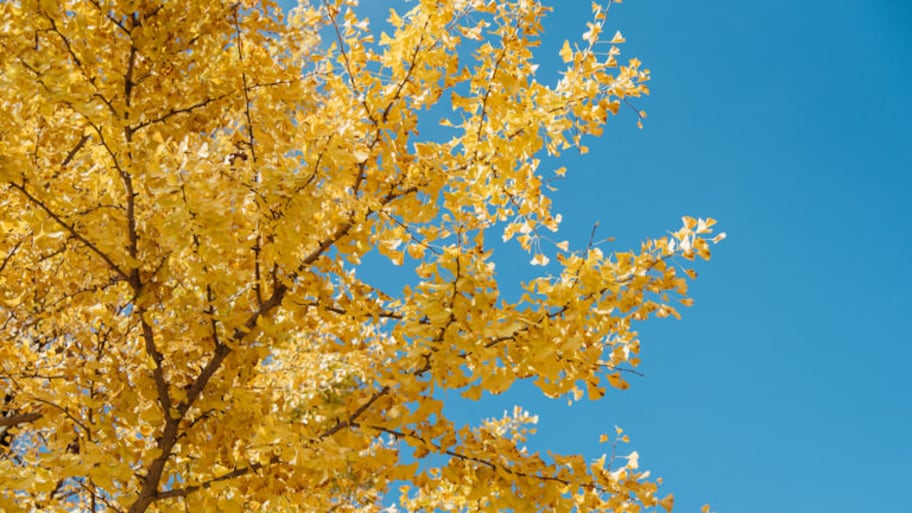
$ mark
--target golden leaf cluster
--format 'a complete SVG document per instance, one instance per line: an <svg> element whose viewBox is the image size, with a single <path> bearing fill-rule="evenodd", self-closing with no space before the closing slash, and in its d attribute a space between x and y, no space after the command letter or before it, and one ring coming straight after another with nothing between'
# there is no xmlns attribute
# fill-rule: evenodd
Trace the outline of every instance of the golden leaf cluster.
<svg viewBox="0 0 912 513"><path fill-rule="evenodd" d="M472 398L504 392L519 380L531 380L547 397L602 397L607 386L627 388L622 372L636 366L639 344L633 321L678 314L671 302L685 299L687 285L676 258L708 258L712 220L685 219L682 229L631 252L604 254L597 246L542 245L561 220L549 201L540 160L582 146L582 137L596 134L629 98L646 94L649 75L636 59L619 65L621 34L602 40L608 6L595 5L581 43L560 50L566 68L552 86L538 80L534 55L547 9L534 0L420 0L406 13L389 12L390 33L375 33L351 0L306 1L284 14L272 0L173 2L154 0L24 0L0 3L0 392L0 511L360 511L380 511L399 496L399 508L411 511L637 511L670 506L632 454L624 461L532 453L523 446L535 417L521 409L474 427L456 425L443 410L447 390ZM517 242L552 273L527 282L517 302L501 297L490 236ZM375 249L416 279L401 291L380 290L359 267L364 255ZM418 130L428 119L444 126L430 135Z"/></svg>

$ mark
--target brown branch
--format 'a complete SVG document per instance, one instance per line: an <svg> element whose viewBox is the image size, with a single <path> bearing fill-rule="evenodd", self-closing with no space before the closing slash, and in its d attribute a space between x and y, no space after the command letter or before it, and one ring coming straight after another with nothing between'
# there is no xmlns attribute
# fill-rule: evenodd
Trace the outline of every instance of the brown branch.
<svg viewBox="0 0 912 513"><path fill-rule="evenodd" d="M150 463L147 473L141 479L141 488L135 501L128 509L128 513L142 513L151 505L157 495L157 489L163 473L166 461L170 458L171 453L178 437L180 419L172 417L168 413L164 430L157 440L157 446L161 454Z"/></svg>
<svg viewBox="0 0 912 513"><path fill-rule="evenodd" d="M280 461L278 456L273 456L267 464L259 463L255 463L245 467L239 468L227 473L213 478L196 485L163 491L156 494L155 501L160 500L177 497L185 497L194 492L204 489L208 489L215 483L232 479L260 470L269 464L274 464Z"/></svg>
<svg viewBox="0 0 912 513"><path fill-rule="evenodd" d="M393 106L398 100L404 87L411 77L412 74L418 63L418 55L426 33L426 28L431 21L427 20L424 25L421 31L420 30L421 35L415 47L415 49L410 60L409 67L403 79L399 84L390 102L384 110L381 116L381 121L386 122L389 114Z"/></svg>
<svg viewBox="0 0 912 513"><path fill-rule="evenodd" d="M295 193L299 193L311 185L316 178L319 171L322 160L332 139L335 134L329 134L327 137L327 141L323 150L319 153L313 166L313 170L308 178L303 185L299 186L295 189ZM293 199L289 198L286 203L290 203Z"/></svg>
<svg viewBox="0 0 912 513"><path fill-rule="evenodd" d="M245 102L245 115L247 123L247 128L248 144L250 148L253 162L257 162L253 124L252 118L250 110L251 102L249 94L248 80L246 72L242 70L241 74L242 82L243 94ZM239 61L242 66L244 62L243 41L238 12L239 5L235 4L233 11L234 24L237 38L237 49Z"/></svg>
<svg viewBox="0 0 912 513"><path fill-rule="evenodd" d="M258 307L261 307L263 303L263 291L260 261L262 235L257 232L257 240L252 249L254 254L254 291Z"/></svg>
<svg viewBox="0 0 912 513"><path fill-rule="evenodd" d="M65 159L61 162L61 167L64 168L70 163L75 156L88 140L89 136L84 134L77 143L68 153Z"/></svg>
<svg viewBox="0 0 912 513"><path fill-rule="evenodd" d="M38 256L37 262L43 262L51 259L56 256L66 252L67 247L68 239L61 245L59 249L53 250L49 253L45 255Z"/></svg>
<svg viewBox="0 0 912 513"><path fill-rule="evenodd" d="M25 61L21 56L17 56L17 61L25 68L29 71L36 76L35 78L38 84L40 84L45 91L51 92L50 87L46 84L42 78L43 74Z"/></svg>
<svg viewBox="0 0 912 513"><path fill-rule="evenodd" d="M483 130L487 114L488 101L492 91L492 86L490 86L485 89L485 93L482 100L482 104L479 119L479 124L476 135L476 140L481 141L482 131ZM506 47L505 46L495 63L488 82L493 82L507 53Z"/></svg>
<svg viewBox="0 0 912 513"><path fill-rule="evenodd" d="M30 379L53 380L66 380L71 379L71 376L62 374L42 374L37 372L29 373L14 373L4 372L2 375L6 376L12 379Z"/></svg>
<svg viewBox="0 0 912 513"><path fill-rule="evenodd" d="M91 480L89 480L92 486L88 486L82 479L72 479L67 481L71 483L74 483L85 491L89 493L91 498L92 504L90 507L89 511L99 511L98 506L96 501L100 500L105 506L117 513L121 513L122 511L118 506L106 498L104 493L98 493L97 488ZM60 483L62 484L65 481L61 479Z"/></svg>
<svg viewBox="0 0 912 513"><path fill-rule="evenodd" d="M105 204L97 204L97 205L80 210L74 212L73 215L76 216L84 216L98 210L104 209L125 210L121 205Z"/></svg>
<svg viewBox="0 0 912 513"><path fill-rule="evenodd" d="M153 372L153 379L155 383L159 402L165 419L170 417L173 403L168 388L168 384L165 378L163 365L164 361L163 355L157 349L152 328L145 318L147 311L141 307L136 310L140 321L145 351L152 359L155 365Z"/></svg>
<svg viewBox="0 0 912 513"><path fill-rule="evenodd" d="M175 115L188 113L224 98L229 95L226 93L213 98L207 98L192 105L186 107L176 108L172 108L165 114L157 118L140 122L129 130L133 132L138 131L150 125L163 122Z"/></svg>
<svg viewBox="0 0 912 513"><path fill-rule="evenodd" d="M127 35L130 35L130 31L118 20L111 14L110 10L103 8L98 0L90 0L90 3L96 7L100 13L104 13L105 17L113 23L122 31Z"/></svg>
<svg viewBox="0 0 912 513"><path fill-rule="evenodd" d="M0 427L14 427L20 424L33 422L43 417L43 414L39 412L16 414L5 417L0 417Z"/></svg>
<svg viewBox="0 0 912 513"><path fill-rule="evenodd" d="M377 123L374 118L366 99L359 89L355 81L355 76L352 71L350 58L345 49L345 42L335 18L338 12L333 13L327 0L323 0L323 4L327 10L327 14L333 27L339 45L339 49L343 59L344 66L346 70L352 90L355 94L355 97L361 99L360 102L370 120L376 125Z"/></svg>
<svg viewBox="0 0 912 513"><path fill-rule="evenodd" d="M41 14L51 23L51 31L57 34L63 42L64 45L68 53L73 60L76 66L90 83L94 85L95 83L95 79L89 75L84 67L82 62L75 53L68 38L60 31L54 19L46 13Z"/></svg>
<svg viewBox="0 0 912 513"><path fill-rule="evenodd" d="M248 89L253 90L260 88L268 87L272 87L282 85L290 85L296 82L299 82L303 80L301 77L297 79L293 79L279 80L271 82L265 83L259 83L250 85Z"/></svg>
<svg viewBox="0 0 912 513"><path fill-rule="evenodd" d="M164 358L161 352L157 349L153 330L151 325L146 318L147 310L142 306L138 306L137 312L140 322L145 350L154 362L153 377L157 389L158 400L165 418L170 418L172 402L164 374L163 363ZM133 184L132 176L115 160L115 166L123 183L126 200L126 214L128 237L127 249L132 259L138 261L138 235L136 215L136 194ZM127 105L129 106L131 93L134 84L132 80L135 59L137 54L135 46L131 44L131 50L124 85ZM144 290L139 267L132 267L127 280L133 291L135 302ZM132 141L132 137L135 130L125 126L124 131L124 137L128 144ZM135 12L132 18L135 27L137 22ZM102 141L106 148L106 143Z"/></svg>
<svg viewBox="0 0 912 513"><path fill-rule="evenodd" d="M300 301L294 301L295 304L305 307L319 308L328 312L335 313L341 315L349 315L349 311L341 307L334 305L325 305L317 301L304 302ZM387 319L402 320L404 319L403 315L395 312L385 310L376 314L376 317ZM365 314L365 317L373 317L373 314ZM418 321L425 324L429 321L422 321Z"/></svg>
<svg viewBox="0 0 912 513"><path fill-rule="evenodd" d="M92 95L92 97L96 97L100 99L108 108L112 115L118 116L117 111L113 104L113 102L100 93L97 92Z"/></svg>
<svg viewBox="0 0 912 513"><path fill-rule="evenodd" d="M112 277L106 283L100 284L96 284L86 288L62 295L51 303L46 305L45 310L47 313L61 303L76 297L81 294L94 293L105 290L109 287L121 282L124 281L121 277Z"/></svg>
<svg viewBox="0 0 912 513"><path fill-rule="evenodd" d="M39 398L34 399L41 403L46 404L60 411L68 418L81 428L82 428L90 440L92 440L92 433L91 429L87 426L79 419L78 419L70 413L69 409L47 400Z"/></svg>
<svg viewBox="0 0 912 513"><path fill-rule="evenodd" d="M22 243L21 238L13 247L0 264L0 272L1 274L9 262L18 250Z"/></svg>
<svg viewBox="0 0 912 513"><path fill-rule="evenodd" d="M389 434L399 439L411 438L435 449L440 453L465 461L471 462L486 466L494 470L501 470L514 476L545 481L551 481L570 486L574 485L591 490L604 493L611 493L608 489L594 483L574 483L569 480L554 476L535 474L519 471L499 463L493 461L443 448L438 444L423 438L415 432L408 433L380 426L355 424L354 427L364 427Z"/></svg>
<svg viewBox="0 0 912 513"><path fill-rule="evenodd" d="M127 69L124 78L124 90L125 104L128 108L131 106L133 87L134 87L133 76L134 68L138 51L135 45L132 41L132 28L136 28L136 15L135 12L131 18L132 22L133 22L130 33L131 42L127 64ZM129 114L128 112L125 115L126 118Z"/></svg>
<svg viewBox="0 0 912 513"><path fill-rule="evenodd" d="M28 192L24 184L11 183L10 185L21 192L27 199L42 210L56 222L84 245L91 251L97 255L108 265L110 269L123 278L129 280L129 275L112 260L107 254L100 250L97 246L75 230L74 226L65 222L60 215L53 211L44 203Z"/></svg>
<svg viewBox="0 0 912 513"><path fill-rule="evenodd" d="M387 394L390 390L390 386L384 386L382 389L376 392L363 404L357 409L344 421L338 422L333 426L319 435L320 439L326 438L347 427L357 426L356 420L373 404L381 397Z"/></svg>

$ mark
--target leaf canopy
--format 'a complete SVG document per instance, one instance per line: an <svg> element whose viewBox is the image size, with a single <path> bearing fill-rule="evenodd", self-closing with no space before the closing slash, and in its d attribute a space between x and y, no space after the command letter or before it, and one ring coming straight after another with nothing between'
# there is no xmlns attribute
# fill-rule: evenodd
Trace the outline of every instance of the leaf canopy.
<svg viewBox="0 0 912 513"><path fill-rule="evenodd" d="M532 453L523 444L536 418L522 409L473 427L458 426L443 413L443 391L453 390L469 398L506 391L519 380L531 380L547 397L600 398L608 385L624 390L623 370L636 367L639 342L632 321L677 314L668 295L687 301L685 278L672 258L708 258L712 220L685 219L683 228L629 253L604 254L595 244L548 243L560 220L549 200L541 161L583 146L626 101L647 93L648 72L637 59L618 65L620 34L603 41L607 7L595 4L582 41L559 50L567 69L550 86L540 81L533 54L547 9L534 0L422 0L406 13L390 12L391 34L376 34L348 0L305 3L285 14L272 1L206 2L21 0L0 3L0 386L4 394L0 464L0 511L379 511L394 494L409 511L637 511L670 505L631 454L624 462ZM517 302L501 297L490 239L516 240L547 273L529 282ZM373 249L415 274L415 284L398 291L380 290L358 272L362 258ZM443 105L451 108L438 133L421 135L418 122L441 115Z"/></svg>

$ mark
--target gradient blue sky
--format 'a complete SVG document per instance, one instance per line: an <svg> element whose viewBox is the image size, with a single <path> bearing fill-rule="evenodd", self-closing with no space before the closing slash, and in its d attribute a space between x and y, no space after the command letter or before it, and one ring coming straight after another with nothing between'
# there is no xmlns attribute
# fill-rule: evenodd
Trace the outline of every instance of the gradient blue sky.
<svg viewBox="0 0 912 513"><path fill-rule="evenodd" d="M584 401L567 410L565 401L548 401L525 386L475 405L453 404L451 411L469 423L519 404L540 415L539 431L529 446L596 457L605 450L596 440L616 424L626 429L643 467L664 478L663 490L677 495L676 512L695 512L707 501L720 513L908 511L912 460L912 381L909 376L912 273L907 269L912 249L908 196L912 191L912 3L902 0L861 0L770 2L628 0L611 8L608 31L621 30L627 39L623 57L639 56L653 72L652 95L639 103L649 114L645 130L638 130L631 111L614 119L602 139L590 141L590 155L562 159L570 171L553 199L564 218L562 235L583 246L595 221L601 221L600 234L618 239L609 249L623 250L678 226L680 215L714 216L730 237L715 249L713 262L699 267L700 276L691 289L697 305L684 311L684 319L651 321L640 325L644 378L634 378L630 391L612 392L600 402ZM590 16L589 1L550 1L556 11L546 20L540 77L543 82L559 63L556 53L564 39L577 40ZM364 0L362 8L379 27L393 1ZM506 282L520 276L529 257L522 258L501 276Z"/></svg>

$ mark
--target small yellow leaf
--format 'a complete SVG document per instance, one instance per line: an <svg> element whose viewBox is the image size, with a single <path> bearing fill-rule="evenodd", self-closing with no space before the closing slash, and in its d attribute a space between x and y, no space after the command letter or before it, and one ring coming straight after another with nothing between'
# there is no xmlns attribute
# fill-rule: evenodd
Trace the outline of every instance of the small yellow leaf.
<svg viewBox="0 0 912 513"><path fill-rule="evenodd" d="M369 155L370 154L365 151L361 150L354 150L352 153L357 163L362 163L366 161L368 159Z"/></svg>
<svg viewBox="0 0 912 513"><path fill-rule="evenodd" d="M659 505L668 512L670 513L672 510L674 502L674 498L673 494L669 494L664 498L658 501Z"/></svg>
<svg viewBox="0 0 912 513"><path fill-rule="evenodd" d="M599 438L599 443L604 443L609 441L609 438L607 434L601 434Z"/></svg>
<svg viewBox="0 0 912 513"><path fill-rule="evenodd" d="M220 511L224 511L226 513L241 513L244 509L244 501L234 498L233 500L229 500L221 504Z"/></svg>
<svg viewBox="0 0 912 513"><path fill-rule="evenodd" d="M389 11L390 15L388 19L392 26L397 28L402 25L402 21L401 17L397 14L395 10L391 8Z"/></svg>
<svg viewBox="0 0 912 513"><path fill-rule="evenodd" d="M623 43L627 40L623 37L620 31L617 31L616 33L610 42L612 44L618 44Z"/></svg>
<svg viewBox="0 0 912 513"><path fill-rule="evenodd" d="M630 469L638 469L638 460L639 456L637 451L633 451L626 457L627 461L626 467Z"/></svg>
<svg viewBox="0 0 912 513"><path fill-rule="evenodd" d="M590 400L597 400L602 398L605 394L605 388L599 387L597 382L587 381L587 390Z"/></svg>
<svg viewBox="0 0 912 513"><path fill-rule="evenodd" d="M473 401L478 400L481 398L483 390L480 386L472 386L461 393L462 397Z"/></svg>
<svg viewBox="0 0 912 513"><path fill-rule="evenodd" d="M423 258L425 253L425 247L419 244L409 244L406 249L406 250L410 257L414 259L419 260Z"/></svg>
<svg viewBox="0 0 912 513"><path fill-rule="evenodd" d="M573 400L579 401L583 396L584 392L580 389L578 387L574 387L572 390Z"/></svg>
<svg viewBox="0 0 912 513"><path fill-rule="evenodd" d="M629 383L623 380L620 374L616 372L608 375L607 377L610 385L621 390L625 390L629 388Z"/></svg>
<svg viewBox="0 0 912 513"><path fill-rule="evenodd" d="M403 464L393 468L390 473L390 476L395 479L407 480L413 478L417 472L419 467L419 462L413 462L409 464Z"/></svg>
<svg viewBox="0 0 912 513"><path fill-rule="evenodd" d="M563 45L559 53L560 56L565 63L570 62L573 58L573 53L568 40L565 40Z"/></svg>
<svg viewBox="0 0 912 513"><path fill-rule="evenodd" d="M548 264L551 260L546 256L541 254L537 254L531 259L530 264L534 266L544 266Z"/></svg>

